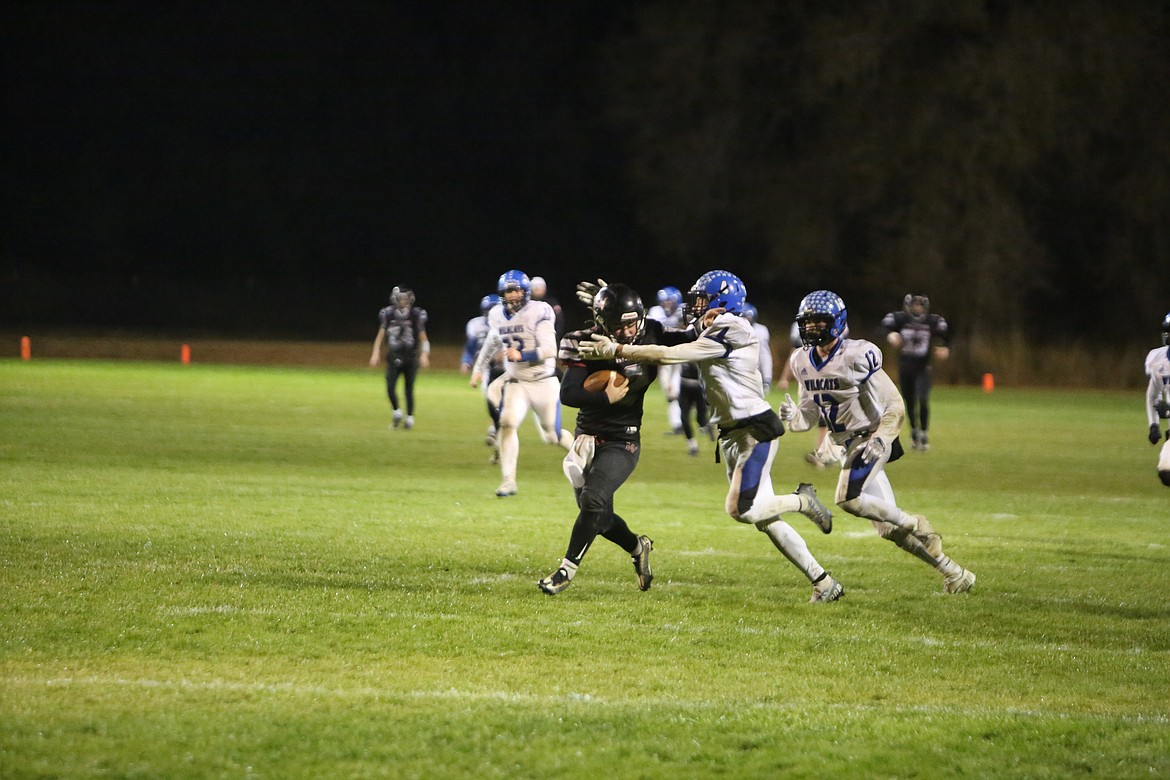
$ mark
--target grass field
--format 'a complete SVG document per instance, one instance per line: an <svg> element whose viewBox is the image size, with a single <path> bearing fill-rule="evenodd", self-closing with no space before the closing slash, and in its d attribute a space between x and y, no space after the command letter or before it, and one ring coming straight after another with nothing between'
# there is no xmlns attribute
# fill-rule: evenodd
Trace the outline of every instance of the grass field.
<svg viewBox="0 0 1170 780"><path fill-rule="evenodd" d="M951 554L980 577L972 595L942 596L938 575L876 536L868 524L840 513L828 538L798 515L791 521L848 591L838 604L808 605L809 587L762 535L722 514L725 480L707 445L698 459L664 431L661 395L651 394L641 464L617 501L634 530L656 539L654 587L639 593L626 555L599 539L570 589L550 598L534 586L561 558L575 511L558 450L539 444L530 422L523 428L518 497L496 499L499 476L481 439L486 420L481 398L454 372L423 375L415 430L390 432L380 372L82 361L0 361L0 579L0 777L776 778L1170 777L1170 492L1157 481L1139 393L937 388L931 453L909 453L889 471L902 506L930 515ZM802 463L811 434L788 434L772 473L779 489L810 480L829 498L837 476Z"/></svg>

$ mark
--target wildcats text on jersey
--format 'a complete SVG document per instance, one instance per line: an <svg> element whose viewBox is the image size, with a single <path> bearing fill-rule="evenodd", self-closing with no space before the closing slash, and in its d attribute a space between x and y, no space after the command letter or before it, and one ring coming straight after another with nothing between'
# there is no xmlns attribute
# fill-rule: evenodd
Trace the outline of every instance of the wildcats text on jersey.
<svg viewBox="0 0 1170 780"><path fill-rule="evenodd" d="M803 380L804 389L811 391L838 390L841 389L840 379L836 377L825 377L827 378L807 379Z"/></svg>

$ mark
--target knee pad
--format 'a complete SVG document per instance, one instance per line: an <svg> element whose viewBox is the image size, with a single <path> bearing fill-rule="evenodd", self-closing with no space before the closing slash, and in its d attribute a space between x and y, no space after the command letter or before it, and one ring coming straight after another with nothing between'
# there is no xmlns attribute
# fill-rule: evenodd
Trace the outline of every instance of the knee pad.
<svg viewBox="0 0 1170 780"><path fill-rule="evenodd" d="M580 511L588 513L603 514L609 512L609 497L586 485L580 491L577 497L577 501Z"/></svg>
<svg viewBox="0 0 1170 780"><path fill-rule="evenodd" d="M838 504L839 507L844 511L854 516L861 517L861 501L859 495L858 497L850 498Z"/></svg>

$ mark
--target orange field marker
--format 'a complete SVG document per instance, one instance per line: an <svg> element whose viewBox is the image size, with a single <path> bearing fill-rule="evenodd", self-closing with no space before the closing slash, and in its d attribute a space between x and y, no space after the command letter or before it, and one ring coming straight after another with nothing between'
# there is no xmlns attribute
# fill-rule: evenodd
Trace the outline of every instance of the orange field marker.
<svg viewBox="0 0 1170 780"><path fill-rule="evenodd" d="M984 373L982 379L982 385L984 393L990 393L994 391L995 385L993 373Z"/></svg>
<svg viewBox="0 0 1170 780"><path fill-rule="evenodd" d="M20 354L22 360L31 360L31 339L27 336L21 337L20 346Z"/></svg>
<svg viewBox="0 0 1170 780"><path fill-rule="evenodd" d="M189 365L191 361L191 353L190 344L184 343L181 347L181 354L180 358L183 365Z"/></svg>

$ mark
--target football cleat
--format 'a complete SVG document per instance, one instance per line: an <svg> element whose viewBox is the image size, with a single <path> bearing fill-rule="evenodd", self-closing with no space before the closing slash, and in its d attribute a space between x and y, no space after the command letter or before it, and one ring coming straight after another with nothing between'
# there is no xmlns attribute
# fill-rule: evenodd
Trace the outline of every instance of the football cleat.
<svg viewBox="0 0 1170 780"><path fill-rule="evenodd" d="M825 576L818 582L813 584L813 592L810 598L810 603L821 603L835 601L841 598L845 593L843 586L834 578L826 572Z"/></svg>
<svg viewBox="0 0 1170 780"><path fill-rule="evenodd" d="M970 592L976 581L976 575L972 572L962 568L958 574L948 577L944 581L944 592L948 594L965 593Z"/></svg>
<svg viewBox="0 0 1170 780"><path fill-rule="evenodd" d="M692 456L697 456L699 453L699 448L697 442L693 439L688 440L687 446L688 450L688 454Z"/></svg>
<svg viewBox="0 0 1170 780"><path fill-rule="evenodd" d="M635 572L637 577L640 590L645 591L650 588L653 576L649 560L650 553L653 548L653 541L646 536L643 535L638 537L641 544L641 551L637 554L632 556L632 560Z"/></svg>
<svg viewBox="0 0 1170 780"><path fill-rule="evenodd" d="M515 481L504 481L497 489L495 493L497 497L505 497L515 495L517 492L517 487Z"/></svg>
<svg viewBox="0 0 1170 780"><path fill-rule="evenodd" d="M923 544L930 555L935 558L941 558L943 554L941 535L935 531L925 516L919 515L915 515L916 525L912 535Z"/></svg>
<svg viewBox="0 0 1170 780"><path fill-rule="evenodd" d="M392 427L397 428L401 425L403 417L401 410L396 410L393 412Z"/></svg>
<svg viewBox="0 0 1170 780"><path fill-rule="evenodd" d="M412 429L414 425L414 420L412 415L408 415L405 419L404 426L406 430Z"/></svg>
<svg viewBox="0 0 1170 780"><path fill-rule="evenodd" d="M814 487L809 483L801 483L793 493L802 497L807 505L807 509L801 509L800 513L809 518L824 534L829 534L832 529L832 513L818 498Z"/></svg>
<svg viewBox="0 0 1170 780"><path fill-rule="evenodd" d="M572 583L567 571L564 567L560 567L554 572L538 581L537 585L540 590L549 595L555 595L566 589Z"/></svg>

